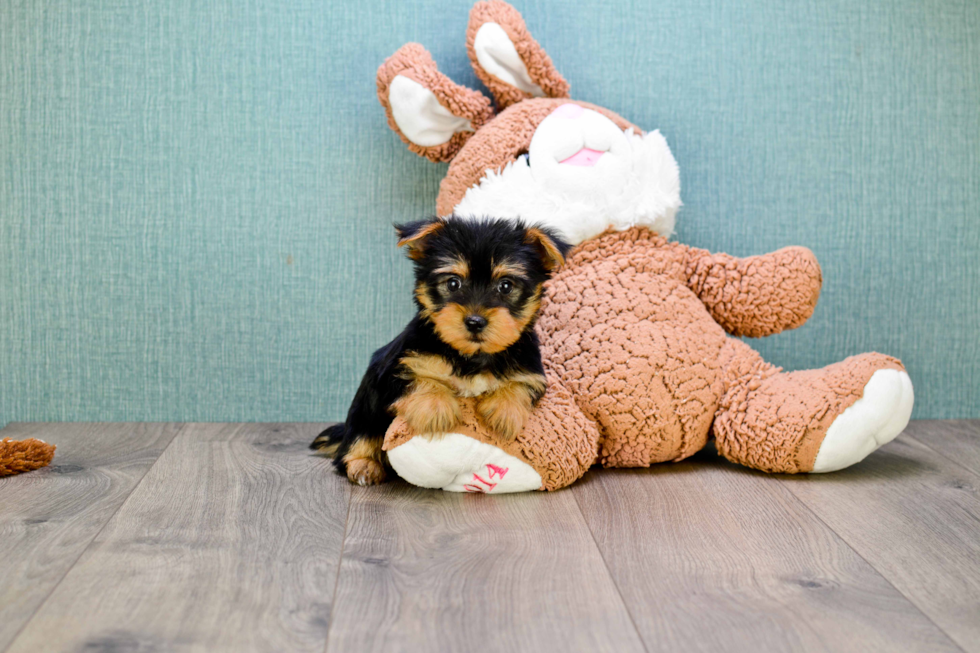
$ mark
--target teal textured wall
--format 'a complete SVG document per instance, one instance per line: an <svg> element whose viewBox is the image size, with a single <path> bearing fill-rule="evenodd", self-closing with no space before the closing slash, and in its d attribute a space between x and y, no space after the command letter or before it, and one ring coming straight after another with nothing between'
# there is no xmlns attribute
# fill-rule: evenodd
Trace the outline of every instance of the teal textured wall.
<svg viewBox="0 0 980 653"><path fill-rule="evenodd" d="M444 168L415 157L388 130L375 98L374 71L383 58L409 39L424 43L454 80L476 86L463 48L469 1L423 0L340 2L336 0L0 0L0 423L16 420L317 420L341 418L371 351L395 335L411 313L409 267L393 246L392 221L430 214ZM861 351L878 350L903 358L916 386L916 417L980 417L980 3L976 0L515 1L572 86L573 97L607 106L645 128L661 128L681 165L683 196L677 239L741 256L799 243L815 250L826 281L816 314L802 329L754 343L773 362L790 369L822 365Z"/></svg>

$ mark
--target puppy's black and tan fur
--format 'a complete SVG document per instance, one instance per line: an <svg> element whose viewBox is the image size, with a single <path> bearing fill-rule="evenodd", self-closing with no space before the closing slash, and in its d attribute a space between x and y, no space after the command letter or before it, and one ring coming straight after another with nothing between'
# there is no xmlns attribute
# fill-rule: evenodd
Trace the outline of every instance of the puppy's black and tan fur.
<svg viewBox="0 0 980 653"><path fill-rule="evenodd" d="M398 226L399 246L405 247L415 266L415 298L418 311L405 330L390 343L375 352L344 423L326 429L310 447L333 457L336 465L352 481L363 485L383 482L388 466L381 447L386 432L395 415L401 415L417 434L449 432L460 418L458 396L477 396L477 411L488 427L508 439L516 438L532 409L544 393L545 379L534 325L540 304L543 284L563 261L569 246L549 229L528 226L518 221L493 219L465 220L454 216Z"/></svg>

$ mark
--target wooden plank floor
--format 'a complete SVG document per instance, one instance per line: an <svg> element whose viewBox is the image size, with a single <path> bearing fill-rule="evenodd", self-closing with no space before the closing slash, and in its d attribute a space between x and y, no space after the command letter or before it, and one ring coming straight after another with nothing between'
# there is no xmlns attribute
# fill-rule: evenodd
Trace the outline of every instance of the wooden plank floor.
<svg viewBox="0 0 980 653"><path fill-rule="evenodd" d="M0 479L0 550L4 554L0 568L0 650L4 650L63 578L169 444L179 429L179 425L93 424L22 424L9 426L0 433L0 438L24 439L32 436L58 445L57 454L52 466L32 474Z"/></svg>
<svg viewBox="0 0 980 653"><path fill-rule="evenodd" d="M854 468L826 476L769 476L729 464L708 450L683 463L642 470L594 470L568 491L502 496L460 495L422 490L397 481L377 488L352 487L305 447L323 424L17 424L0 431L0 437L38 437L59 445L54 466L34 473L0 480L0 651L563 651L980 651L980 421L913 422L901 437Z"/></svg>

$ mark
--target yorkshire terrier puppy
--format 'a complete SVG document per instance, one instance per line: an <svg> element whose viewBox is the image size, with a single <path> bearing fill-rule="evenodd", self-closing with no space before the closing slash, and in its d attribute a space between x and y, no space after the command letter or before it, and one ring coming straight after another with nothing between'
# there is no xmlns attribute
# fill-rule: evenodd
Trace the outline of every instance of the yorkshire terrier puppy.
<svg viewBox="0 0 980 653"><path fill-rule="evenodd" d="M457 397L478 397L476 410L487 426L507 439L515 439L546 387L538 340L533 328L539 310L543 284L562 263L570 247L550 229L525 225L519 221L495 219L467 220L455 216L398 225L399 243L414 262L416 315L394 340L374 353L344 423L328 428L316 438L310 447L334 458L336 468L361 486L383 482L389 467L382 446L385 433L396 415L403 417L415 432L422 435L449 432L461 418Z"/></svg>

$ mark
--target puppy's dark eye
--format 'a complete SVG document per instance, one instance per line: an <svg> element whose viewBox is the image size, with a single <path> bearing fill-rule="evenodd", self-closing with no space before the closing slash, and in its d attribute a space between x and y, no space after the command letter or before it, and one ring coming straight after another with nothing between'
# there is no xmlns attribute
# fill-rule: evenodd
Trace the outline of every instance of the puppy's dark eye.
<svg viewBox="0 0 980 653"><path fill-rule="evenodd" d="M508 295L512 291L513 287L513 283L509 280L505 279L505 280L500 281L497 287L498 292L503 295Z"/></svg>
<svg viewBox="0 0 980 653"><path fill-rule="evenodd" d="M454 276L449 278L446 282L446 287L449 293L454 293L460 290L462 283L461 279Z"/></svg>

